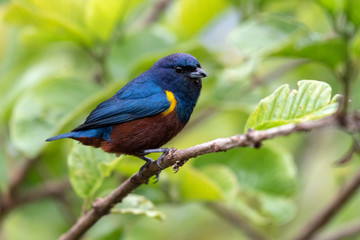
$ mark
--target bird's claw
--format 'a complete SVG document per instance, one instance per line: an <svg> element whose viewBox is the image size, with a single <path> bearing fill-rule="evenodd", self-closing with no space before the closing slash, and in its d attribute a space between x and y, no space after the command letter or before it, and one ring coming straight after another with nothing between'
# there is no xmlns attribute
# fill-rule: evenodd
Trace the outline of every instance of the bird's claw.
<svg viewBox="0 0 360 240"><path fill-rule="evenodd" d="M161 166L161 162L164 157L169 153L170 149L166 148L160 148L158 149L150 149L142 151L141 154L145 155L148 154L156 152L162 152L162 154L156 161L157 166L161 169L155 176L156 176L156 180L155 182L156 184L159 180L160 174L163 169L165 169ZM151 158L144 156L140 157L140 158L147 162L140 168L139 172L139 176L143 179L145 179L147 178L142 175L143 170L147 167L153 162L154 162Z"/></svg>
<svg viewBox="0 0 360 240"><path fill-rule="evenodd" d="M169 153L170 149L166 148L166 150L165 148L162 154L156 161L157 164L160 169L162 170L164 169L160 164L165 156Z"/></svg>

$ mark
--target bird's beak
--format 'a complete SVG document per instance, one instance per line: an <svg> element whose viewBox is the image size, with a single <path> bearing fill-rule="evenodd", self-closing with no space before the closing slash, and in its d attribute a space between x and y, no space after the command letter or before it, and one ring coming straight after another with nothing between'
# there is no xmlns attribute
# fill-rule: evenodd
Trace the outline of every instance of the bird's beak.
<svg viewBox="0 0 360 240"><path fill-rule="evenodd" d="M189 76L192 78L200 78L207 77L207 75L204 70L200 68L196 68L196 71L190 73Z"/></svg>

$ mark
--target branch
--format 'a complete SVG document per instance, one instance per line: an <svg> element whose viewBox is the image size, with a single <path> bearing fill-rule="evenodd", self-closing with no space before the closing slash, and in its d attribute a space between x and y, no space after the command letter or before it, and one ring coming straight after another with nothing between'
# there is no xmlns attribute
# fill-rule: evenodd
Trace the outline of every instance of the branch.
<svg viewBox="0 0 360 240"><path fill-rule="evenodd" d="M260 233L258 229L256 229L248 223L248 220L244 218L237 213L234 213L234 211L229 209L222 205L218 203L208 203L207 206L216 213L223 218L236 227L242 230L245 235L249 237L249 239L256 240L265 240L267 239L263 233Z"/></svg>
<svg viewBox="0 0 360 240"><path fill-rule="evenodd" d="M194 158L200 155L221 151L225 151L239 147L253 147L257 148L261 146L262 141L279 136L284 136L296 132L302 132L338 124L338 120L337 115L333 115L319 120L285 125L265 130L259 131L250 130L245 134L237 135L226 138L221 138L205 143L194 146L186 149L180 150L173 148L170 151L162 160L161 165L164 168L172 167L176 171L187 162L190 158ZM78 239L93 225L102 217L110 212L111 208L118 203L132 191L141 185L148 182L149 178L161 171L155 161L142 171L143 179L137 173L131 176L109 195L103 199L99 199L93 204L93 208L80 218L78 220L67 233L63 234L60 238L62 240L71 240ZM347 131L356 131L360 129L360 114L353 114L348 117Z"/></svg>

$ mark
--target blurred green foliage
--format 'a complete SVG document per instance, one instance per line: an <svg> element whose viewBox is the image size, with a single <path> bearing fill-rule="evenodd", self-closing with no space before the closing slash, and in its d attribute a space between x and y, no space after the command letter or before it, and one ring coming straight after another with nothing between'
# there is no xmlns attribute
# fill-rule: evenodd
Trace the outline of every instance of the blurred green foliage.
<svg viewBox="0 0 360 240"><path fill-rule="evenodd" d="M69 200L65 206L55 199L38 201L18 208L8 214L4 220L1 235L10 240L31 239L54 239L69 228L82 207L86 208L94 199L106 195L126 178L138 170L143 162L130 156L120 158L64 140L45 144L45 138L70 130L79 124L97 104L109 97L131 79L149 68L157 59L175 52L187 52L198 58L209 77L204 80L202 94L188 127L166 146L184 148L220 137L225 137L241 133L250 127L260 129L322 117L336 111L337 103L330 95L343 92L344 73L349 66L356 70L360 60L360 13L357 0L295 0L291 1L269 0L130 0L15 0L0 2L0 193L6 192L12 173L28 159L40 157L21 188L23 192L59 179L70 178L74 191L67 193ZM254 227L266 232L270 239L288 239L316 212L326 203L358 168L356 161L334 168L331 163L340 158L351 145L351 137L335 129L280 138L265 143L261 149L240 148L223 153L209 154L190 161L175 176L170 169L163 171L159 183L142 186L115 208L116 213L101 220L86 234L88 239L248 239L241 230L234 228L214 213L207 202L218 202L244 217ZM330 228L335 228L355 219L360 213L359 205L351 204L334 221ZM360 82L355 74L351 80L351 109L360 109ZM291 90L301 79L315 79L319 81L300 81L297 94L304 98L295 105L288 105L287 97L298 98ZM279 117L279 108L291 112L300 109L293 117Z"/></svg>

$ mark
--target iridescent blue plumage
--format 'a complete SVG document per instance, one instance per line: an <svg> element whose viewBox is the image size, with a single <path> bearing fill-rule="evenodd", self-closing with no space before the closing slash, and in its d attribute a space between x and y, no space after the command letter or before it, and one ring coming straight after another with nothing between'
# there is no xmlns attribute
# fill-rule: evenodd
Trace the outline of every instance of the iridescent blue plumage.
<svg viewBox="0 0 360 240"><path fill-rule="evenodd" d="M176 53L163 58L156 62L151 68L128 83L113 96L107 100L99 104L90 114L84 123L68 133L63 134L47 139L49 141L65 138L73 138L88 146L100 147L107 152L131 154L145 159L143 152L150 148L157 148L164 144L177 134L188 121L195 106L201 90L201 78L206 77L205 73L201 68L199 63L196 58L188 54L182 53Z"/></svg>

